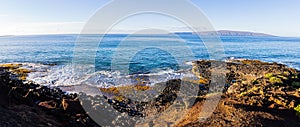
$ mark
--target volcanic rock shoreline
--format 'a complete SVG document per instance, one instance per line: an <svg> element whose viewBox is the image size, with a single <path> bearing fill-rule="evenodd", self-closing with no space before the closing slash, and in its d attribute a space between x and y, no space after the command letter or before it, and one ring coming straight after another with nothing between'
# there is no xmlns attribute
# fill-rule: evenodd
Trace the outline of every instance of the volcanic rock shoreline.
<svg viewBox="0 0 300 127"><path fill-rule="evenodd" d="M85 126L98 126L91 119L90 120L81 106L76 94L68 94L64 92L58 88L50 88L46 86L41 86L37 84L31 83L23 83L22 79L15 78L19 76L9 71L11 69L7 67L1 67L0 70L0 127L41 127L72 126L76 127Z"/></svg>
<svg viewBox="0 0 300 127"><path fill-rule="evenodd" d="M196 101L185 116L180 121L176 121L175 126L262 126L279 127L283 126L300 127L300 122L299 116L300 112L300 73L299 71L281 64L263 62L256 60L234 60L226 62L226 82L221 99L214 113L206 121L199 123L198 118L204 102L209 94L211 74L213 71L211 61L202 60L193 62L193 67L192 72L200 78L200 80L184 80L195 87L199 87L198 95L194 97ZM69 94L57 88L51 88L33 83L23 83L25 73L30 73L25 70L11 71L17 68L10 66L2 66L0 69L0 127L37 126L44 127L69 126L80 127L84 126L91 127L95 127L99 126L87 115L94 110L104 110L97 108L91 108L91 111L86 112L81 106L90 103L96 105L97 99L104 98L101 96L94 97L83 94ZM173 80L168 82L165 88L161 93L154 101L147 103L143 103L133 102L120 94L113 88L101 89L102 92L110 92L117 95L115 96L119 98L108 98L104 96L106 102L116 110L120 112L127 112L129 115L137 117L144 117L148 115L147 106L153 107L161 111L167 109L176 100L179 85L175 85L181 80ZM80 102L79 96L84 96L89 99ZM151 123L158 126L157 120ZM146 90L150 88L139 88L141 90ZM133 104L138 106L132 107ZM100 120L106 118L98 118Z"/></svg>

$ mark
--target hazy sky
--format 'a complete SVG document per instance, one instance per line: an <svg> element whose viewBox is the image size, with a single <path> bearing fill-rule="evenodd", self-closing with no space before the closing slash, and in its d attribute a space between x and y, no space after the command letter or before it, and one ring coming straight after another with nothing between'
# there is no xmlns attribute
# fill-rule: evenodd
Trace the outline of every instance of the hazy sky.
<svg viewBox="0 0 300 127"><path fill-rule="evenodd" d="M74 33L79 33L84 25L94 13L111 0L7 0L0 3L0 35L38 34L51 34ZM300 37L300 0L191 0L194 4L200 8L210 21L216 30L238 30L260 32L284 36L296 36ZM184 31L184 25L179 22L164 16L147 14L132 17L118 24L114 29L115 31L120 33L143 28L158 28L173 31ZM172 0L170 0L169 5L172 6ZM177 11L181 11L179 7Z"/></svg>

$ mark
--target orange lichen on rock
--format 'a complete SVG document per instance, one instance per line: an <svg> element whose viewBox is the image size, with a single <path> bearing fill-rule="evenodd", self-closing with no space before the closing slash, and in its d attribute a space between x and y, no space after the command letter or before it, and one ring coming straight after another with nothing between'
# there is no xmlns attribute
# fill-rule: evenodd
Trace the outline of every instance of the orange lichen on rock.
<svg viewBox="0 0 300 127"><path fill-rule="evenodd" d="M108 88L98 88L102 91L101 92L107 93L110 94L108 93L115 94L119 94L120 93L118 89L119 88L114 87L110 87Z"/></svg>
<svg viewBox="0 0 300 127"><path fill-rule="evenodd" d="M209 79L203 78L198 79L200 80L195 79L197 80L193 79L183 78L183 81L192 83L193 84L197 84L197 85L201 84L205 84L205 85L209 84Z"/></svg>
<svg viewBox="0 0 300 127"><path fill-rule="evenodd" d="M8 63L6 64L0 64L0 67L9 68L10 69L14 69L18 68L23 64L18 64Z"/></svg>
<svg viewBox="0 0 300 127"><path fill-rule="evenodd" d="M27 74L33 71L31 71L31 70L23 68L19 68L12 70L12 71L18 74Z"/></svg>
<svg viewBox="0 0 300 127"><path fill-rule="evenodd" d="M53 109L57 108L57 102L56 102L52 100L49 101L41 102L37 105L48 109Z"/></svg>
<svg viewBox="0 0 300 127"><path fill-rule="evenodd" d="M146 86L136 85L136 89L139 90L143 91L151 89L150 88L150 86Z"/></svg>
<svg viewBox="0 0 300 127"><path fill-rule="evenodd" d="M23 65L21 64L8 63L6 64L0 64L0 67L3 67L9 69L9 71L17 75L18 75L20 80L26 80L28 73L30 73L33 71L25 68L20 67Z"/></svg>

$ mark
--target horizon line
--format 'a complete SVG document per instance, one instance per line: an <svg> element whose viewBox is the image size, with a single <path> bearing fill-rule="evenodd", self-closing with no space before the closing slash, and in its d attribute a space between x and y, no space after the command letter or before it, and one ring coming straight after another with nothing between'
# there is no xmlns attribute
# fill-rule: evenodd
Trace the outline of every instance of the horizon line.
<svg viewBox="0 0 300 127"><path fill-rule="evenodd" d="M237 32L246 33L261 34L266 36L281 37L300 37L300 36L286 36L276 35L260 32L256 32L244 30L228 30L222 29L224 30L208 31L195 32L193 31L175 31L167 33L140 33L122 32L117 32L101 33L102 32L96 33L88 33L84 34L80 33L41 33L17 34L12 34L0 35L0 37L17 36L31 36L54 35L130 35L128 34L137 35L159 35L176 34L181 34L179 33L185 34L183 33L190 34L201 33L218 32L222 31L227 32ZM244 36L242 35L237 35L240 36ZM223 35L219 35L217 36L221 36ZM256 35L251 35L254 36ZM257 36L259 36L258 34Z"/></svg>

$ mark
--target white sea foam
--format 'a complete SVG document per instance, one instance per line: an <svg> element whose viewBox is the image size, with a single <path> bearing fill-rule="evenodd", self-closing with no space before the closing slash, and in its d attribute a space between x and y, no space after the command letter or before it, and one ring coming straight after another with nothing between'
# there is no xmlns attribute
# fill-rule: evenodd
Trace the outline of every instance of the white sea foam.
<svg viewBox="0 0 300 127"><path fill-rule="evenodd" d="M53 87L62 87L69 92L80 92L73 88L66 88L69 87L80 87L85 86L89 87L104 88L115 86L119 86L132 85L138 82L137 81L136 78L144 78L144 85L153 85L157 83L165 82L172 79L180 79L184 77L190 77L193 75L188 73L188 71L180 70L182 71L175 71L170 69L168 70L163 70L153 73L145 74L123 75L118 71L101 71L93 72L92 70L93 66L86 66L88 65L77 67L70 65L57 65L53 66L37 64L30 64L30 66L23 66L35 71L28 74L27 81L31 81L38 84Z"/></svg>

